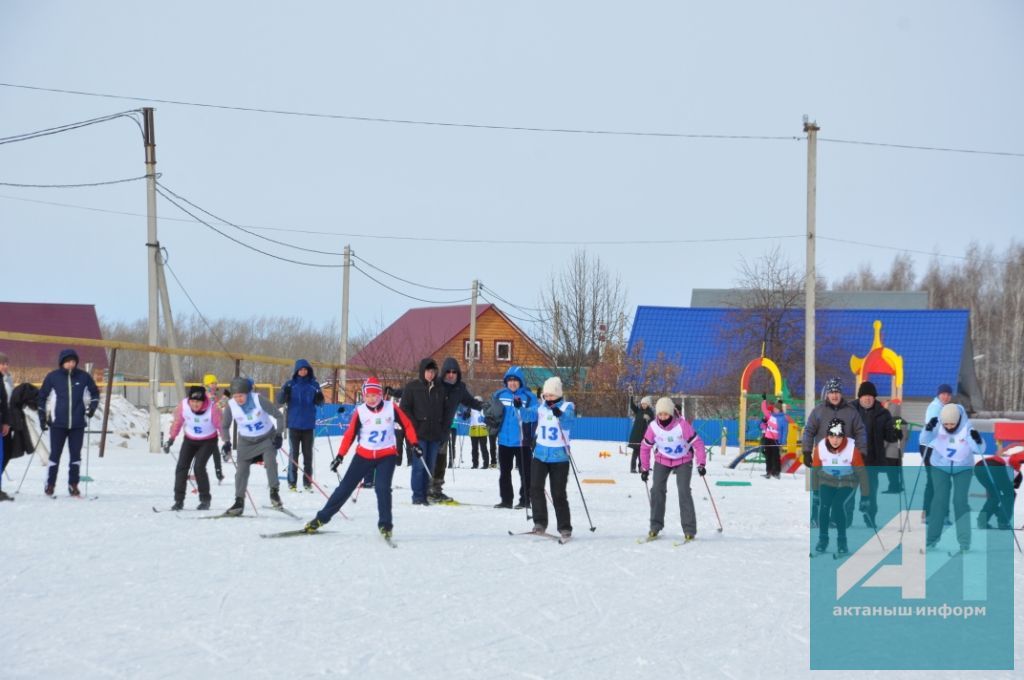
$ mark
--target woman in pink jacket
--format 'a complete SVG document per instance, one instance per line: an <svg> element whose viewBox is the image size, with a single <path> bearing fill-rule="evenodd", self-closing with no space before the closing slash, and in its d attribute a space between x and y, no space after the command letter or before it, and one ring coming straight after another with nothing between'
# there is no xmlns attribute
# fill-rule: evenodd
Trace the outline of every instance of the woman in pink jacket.
<svg viewBox="0 0 1024 680"><path fill-rule="evenodd" d="M780 429L775 415L781 411L769 402L766 395L762 393L761 409L763 416L760 426L762 433L761 445L766 467L766 471L763 477L767 479L773 477L779 480L781 472L780 438Z"/></svg>
<svg viewBox="0 0 1024 680"><path fill-rule="evenodd" d="M202 386L191 386L187 397L175 409L168 439L164 446L164 451L169 452L179 432L184 432L184 440L180 450L175 472L174 503L170 510L183 510L187 478L194 459L194 473L199 493L199 501L198 510L210 509L211 494L209 478L206 470L209 457L217 455L218 432L221 424L221 410L211 403L206 391Z"/></svg>
<svg viewBox="0 0 1024 680"><path fill-rule="evenodd" d="M646 483L651 469L651 453L654 449L653 471L654 477L651 492L651 510L648 540L655 539L664 527L668 477L675 472L682 528L687 542L695 538L697 531L696 516L690 486L694 458L696 458L698 475L705 476L706 453L704 443L690 424L681 417L677 416L673 402L666 396L657 401L655 412L656 418L647 428L640 447L641 479Z"/></svg>

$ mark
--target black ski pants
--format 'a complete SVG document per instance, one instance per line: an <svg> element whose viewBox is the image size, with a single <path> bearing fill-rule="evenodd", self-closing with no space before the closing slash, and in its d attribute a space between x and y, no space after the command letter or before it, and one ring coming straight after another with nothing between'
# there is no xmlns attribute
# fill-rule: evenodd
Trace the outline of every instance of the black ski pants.
<svg viewBox="0 0 1024 680"><path fill-rule="evenodd" d="M559 533L572 531L570 512L567 496L567 483L570 467L570 462L546 463L533 457L531 465L531 480L530 493L534 524L546 529L548 524L548 514L545 493L545 483L550 475L550 492Z"/></svg>
<svg viewBox="0 0 1024 680"><path fill-rule="evenodd" d="M207 463L211 456L216 457L218 440L216 437L204 440L193 440L186 437L183 441L179 453L175 470L174 497L175 502L183 502L185 498L187 480L190 469L194 469L194 474L199 493L200 502L207 502L211 501L210 483L206 468Z"/></svg>

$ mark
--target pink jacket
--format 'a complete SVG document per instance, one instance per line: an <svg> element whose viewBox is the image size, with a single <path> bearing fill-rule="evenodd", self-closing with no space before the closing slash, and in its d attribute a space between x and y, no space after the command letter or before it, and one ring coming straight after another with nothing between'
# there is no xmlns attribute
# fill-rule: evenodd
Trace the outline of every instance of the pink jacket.
<svg viewBox="0 0 1024 680"><path fill-rule="evenodd" d="M659 451L655 452L654 460L667 467L677 467L681 465L690 463L696 454L696 461L698 465L706 465L706 452L704 443L687 420L674 415L664 429L657 420L651 422L646 431L640 446L640 452L641 470L650 470L650 452L655 446L657 433L673 429L677 424L681 426L684 447L689 440L690 444L681 458L673 458L665 455Z"/></svg>
<svg viewBox="0 0 1024 680"><path fill-rule="evenodd" d="M761 409L765 419L760 425L764 437L777 441L780 439L780 432L778 422L775 418L775 413L769 402L763 400L761 403Z"/></svg>
<svg viewBox="0 0 1024 680"><path fill-rule="evenodd" d="M171 440L175 439L183 427L184 421L182 410L183 405L180 401L173 414L173 418L168 437ZM212 420L214 428L214 435L203 439L212 439L216 438L221 426L221 410L214 405L212 412ZM207 396L204 405L207 409L211 408L210 398ZM186 430L185 437L189 439L196 439L195 437L191 437Z"/></svg>

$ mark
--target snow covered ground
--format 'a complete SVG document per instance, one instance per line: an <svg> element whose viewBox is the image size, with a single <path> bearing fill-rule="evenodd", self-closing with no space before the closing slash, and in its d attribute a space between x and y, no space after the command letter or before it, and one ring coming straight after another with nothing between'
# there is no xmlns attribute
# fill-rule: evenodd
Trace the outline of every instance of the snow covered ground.
<svg viewBox="0 0 1024 680"><path fill-rule="evenodd" d="M681 534L674 491L670 488L667 538L642 546L635 542L648 528L644 486L612 443L576 442L574 450L582 479L612 479L614 484L583 484L596 532L591 532L573 479L569 480L575 539L565 546L546 539L506 534L530 528L523 511L497 510L497 470L469 470L469 444L445 491L461 501L480 505L415 507L410 502L408 466L398 469L395 480L395 550L377 537L375 497L364 491L320 536L267 540L257 534L302 526L296 520L261 508L259 517L194 522L201 512L153 513L171 505L174 461L170 455L146 453L145 439L132 438L91 463L90 501L42 495L44 468L34 464L15 503L1 503L4 635L0 639L0 678L260 678L325 677L449 679L464 678L796 678L809 676L807 499L801 478L766 481L746 468L732 472L716 456L707 474L726 529L719 534L703 482L694 477L700 536L692 545L672 547ZM322 505L322 495L282 492L286 506L307 519ZM329 494L337 480L327 468L331 449L326 438L317 441L317 480ZM229 464L229 478L213 490L215 511L233 502ZM257 505L267 504L266 478L257 470L249 484ZM12 462L3 488L11 493L25 470L25 458ZM900 677L965 677L972 673L903 673ZM751 480L751 487L716 487L715 480ZM1024 630L1024 610L1017 590L1016 630ZM827 675L862 678L887 674L859 672ZM975 677L1015 677L1014 672L986 672ZM63 489L67 469L62 465L57 489ZM190 493L185 507L194 508L198 498Z"/></svg>

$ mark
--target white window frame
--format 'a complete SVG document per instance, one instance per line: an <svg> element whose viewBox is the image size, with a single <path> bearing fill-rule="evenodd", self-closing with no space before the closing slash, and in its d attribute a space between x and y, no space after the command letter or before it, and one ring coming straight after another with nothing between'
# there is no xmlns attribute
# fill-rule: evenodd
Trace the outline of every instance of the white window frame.
<svg viewBox="0 0 1024 680"><path fill-rule="evenodd" d="M476 354L475 358L470 356L470 342L467 338L464 342L464 356L465 360L472 360L479 361L481 357L482 344L481 340L478 339L474 341L475 344Z"/></svg>
<svg viewBox="0 0 1024 680"><path fill-rule="evenodd" d="M501 362L506 362L511 363L513 351L513 341L509 340L496 340L494 345L495 347L495 360ZM503 345L508 347L507 358L502 358L499 349Z"/></svg>

